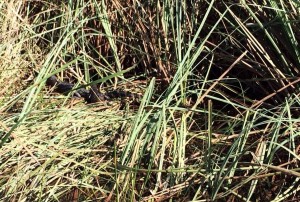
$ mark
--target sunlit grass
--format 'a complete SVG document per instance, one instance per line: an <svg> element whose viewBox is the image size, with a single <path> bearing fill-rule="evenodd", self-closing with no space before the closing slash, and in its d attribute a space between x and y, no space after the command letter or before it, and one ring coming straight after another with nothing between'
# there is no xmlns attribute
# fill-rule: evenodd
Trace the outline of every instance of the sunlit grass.
<svg viewBox="0 0 300 202"><path fill-rule="evenodd" d="M298 68L299 64L298 41L298 3L294 1L269 1L265 6L253 1L199 1L195 2L163 0L150 2L60 1L13 1L0 3L0 63L1 67L0 112L0 198L6 201L152 201L174 200L185 201L193 200L278 201L299 199L299 113ZM110 100L90 105L69 96L57 95L45 85L45 80L55 74L61 79L76 84L77 88L97 83L103 92L113 89L125 89L131 92L136 91L144 96L137 103L130 101Z"/></svg>

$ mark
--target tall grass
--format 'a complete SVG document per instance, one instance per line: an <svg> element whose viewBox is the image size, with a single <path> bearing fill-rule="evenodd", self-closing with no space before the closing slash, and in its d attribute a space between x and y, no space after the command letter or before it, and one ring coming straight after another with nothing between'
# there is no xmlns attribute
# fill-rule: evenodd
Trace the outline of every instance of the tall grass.
<svg viewBox="0 0 300 202"><path fill-rule="evenodd" d="M298 130L299 114L299 77L298 23L299 4L295 1L272 1L261 3L252 0L242 1L173 1L169 0L144 2L134 1L90 1L5 1L0 4L1 43L0 48L1 83L0 156L0 197L5 201L186 201L257 201L286 201L299 199L299 134ZM50 88L45 86L45 82L53 74L80 87L88 88L92 84L98 84L103 92L119 88L144 94L137 107L135 102L113 100L87 105L84 101L53 93Z"/></svg>

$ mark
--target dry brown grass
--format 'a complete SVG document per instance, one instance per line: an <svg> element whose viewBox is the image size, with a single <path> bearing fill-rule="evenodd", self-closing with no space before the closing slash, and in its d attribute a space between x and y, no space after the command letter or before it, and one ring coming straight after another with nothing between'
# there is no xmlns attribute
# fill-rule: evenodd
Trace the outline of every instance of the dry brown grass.
<svg viewBox="0 0 300 202"><path fill-rule="evenodd" d="M0 68L0 113L0 147L0 197L7 201L86 201L90 200L121 201L166 201L170 199L178 201L196 200L219 201L246 201L299 200L299 104L298 77L299 55L298 45L299 37L298 6L295 1L269 2L265 5L249 0L245 3L236 1L159 1L144 2L132 1L88 1L62 1L4 1L0 6ZM53 93L45 85L46 78L54 74L66 81L80 85L97 82L103 91L120 88L130 91L136 90L145 95L137 107L130 103L120 108L120 102L110 102L87 105L82 101Z"/></svg>

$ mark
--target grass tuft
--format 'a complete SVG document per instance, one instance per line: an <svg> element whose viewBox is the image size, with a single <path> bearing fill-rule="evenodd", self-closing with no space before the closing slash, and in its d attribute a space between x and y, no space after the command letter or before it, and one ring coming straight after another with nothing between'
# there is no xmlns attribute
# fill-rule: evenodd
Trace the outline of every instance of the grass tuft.
<svg viewBox="0 0 300 202"><path fill-rule="evenodd" d="M188 1L169 0L144 2L134 1L4 1L0 3L0 196L3 201L197 201L295 201L300 199L299 191L299 109L300 105L298 69L299 63L299 4L295 1L222 1L210 0ZM102 93L121 91L142 95L135 99L115 98L92 104L85 103L83 99L76 99L70 95L60 95L46 85L46 79L55 74L60 80L74 84L76 89L83 88L89 90L91 85L96 84Z"/></svg>

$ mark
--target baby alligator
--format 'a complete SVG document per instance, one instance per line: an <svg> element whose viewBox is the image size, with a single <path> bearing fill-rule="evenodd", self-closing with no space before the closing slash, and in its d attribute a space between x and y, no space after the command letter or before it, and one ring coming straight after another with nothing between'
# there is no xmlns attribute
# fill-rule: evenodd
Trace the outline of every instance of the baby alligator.
<svg viewBox="0 0 300 202"><path fill-rule="evenodd" d="M73 97L80 97L84 98L87 103L94 103L98 102L112 99L120 97L126 97L133 98L135 97L133 93L128 92L124 91L112 91L104 93L100 93L96 85L92 84L90 90L88 90L84 88L80 88L76 90L74 90L73 95ZM58 80L56 76L52 76L46 80L46 85L53 87L55 87L55 91L62 94L66 95L72 91L74 89L75 85L67 82L61 81Z"/></svg>

